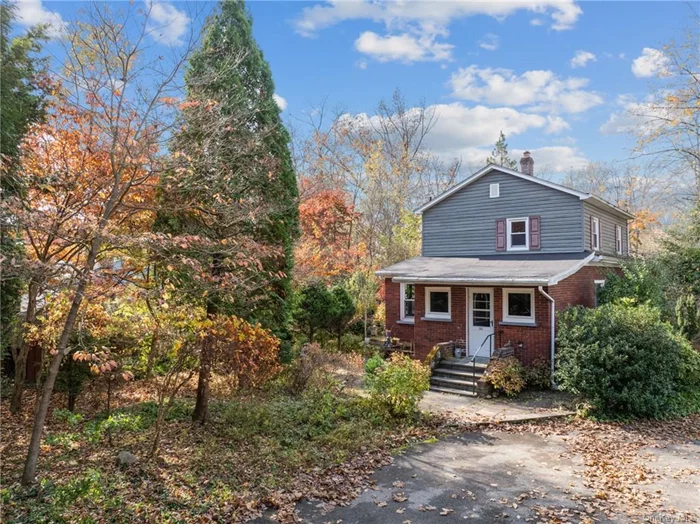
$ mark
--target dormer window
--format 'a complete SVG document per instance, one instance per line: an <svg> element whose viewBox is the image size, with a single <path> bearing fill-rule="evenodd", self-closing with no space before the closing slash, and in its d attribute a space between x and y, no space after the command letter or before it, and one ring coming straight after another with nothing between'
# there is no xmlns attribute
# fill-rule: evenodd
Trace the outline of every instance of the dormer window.
<svg viewBox="0 0 700 524"><path fill-rule="evenodd" d="M525 250L529 250L529 219L526 218L507 219L507 249L510 251Z"/></svg>

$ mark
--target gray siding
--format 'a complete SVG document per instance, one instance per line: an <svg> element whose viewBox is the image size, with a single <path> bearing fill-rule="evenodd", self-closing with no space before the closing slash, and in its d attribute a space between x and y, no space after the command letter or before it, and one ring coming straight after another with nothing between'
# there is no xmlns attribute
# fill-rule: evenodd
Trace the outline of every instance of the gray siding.
<svg viewBox="0 0 700 524"><path fill-rule="evenodd" d="M591 217L597 217L600 222L602 242L600 252L605 255L617 256L615 245L615 228L618 224L622 229L622 255L626 257L629 253L629 240L627 222L625 218L619 216L613 212L596 207L586 201L584 204L584 245L587 250L591 248L590 238L591 232Z"/></svg>
<svg viewBox="0 0 700 524"><path fill-rule="evenodd" d="M563 253L580 252L584 250L583 233L583 203L578 197L504 173L492 172L453 194L423 213L422 230L422 256L452 257L511 253L523 255L523 252L496 252L496 219L503 218L514 218L537 215L541 217L541 249L532 253ZM489 187L491 183L500 183L500 198L489 198Z"/></svg>

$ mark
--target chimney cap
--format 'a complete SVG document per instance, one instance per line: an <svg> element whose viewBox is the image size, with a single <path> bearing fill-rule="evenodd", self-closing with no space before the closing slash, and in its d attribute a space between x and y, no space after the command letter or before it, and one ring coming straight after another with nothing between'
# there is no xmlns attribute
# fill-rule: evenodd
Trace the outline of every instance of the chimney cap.
<svg viewBox="0 0 700 524"><path fill-rule="evenodd" d="M525 151L523 154L523 157L529 158L531 154L529 151Z"/></svg>

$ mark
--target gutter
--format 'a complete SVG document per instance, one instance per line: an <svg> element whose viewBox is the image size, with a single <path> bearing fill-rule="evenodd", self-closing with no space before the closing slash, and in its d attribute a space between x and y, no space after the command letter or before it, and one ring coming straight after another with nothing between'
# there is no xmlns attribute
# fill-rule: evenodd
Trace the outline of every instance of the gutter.
<svg viewBox="0 0 700 524"><path fill-rule="evenodd" d="M551 374L551 384L553 389L557 390L557 385L554 379L555 363L555 319L556 321L555 312L555 299L545 292L542 286L538 286L539 293L545 297L550 303L550 323L551 331L550 352Z"/></svg>
<svg viewBox="0 0 700 524"><path fill-rule="evenodd" d="M478 279L480 278L458 277L428 277L396 276L392 278L392 282L418 284L464 284L487 285L510 285L533 286L550 285L550 278L530 279L506 278L494 279L488 278Z"/></svg>

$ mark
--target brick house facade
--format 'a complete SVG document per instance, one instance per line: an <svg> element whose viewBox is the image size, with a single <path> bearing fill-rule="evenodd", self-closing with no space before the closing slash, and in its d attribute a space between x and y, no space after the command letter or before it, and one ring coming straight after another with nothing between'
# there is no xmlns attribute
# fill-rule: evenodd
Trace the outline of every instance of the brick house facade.
<svg viewBox="0 0 700 524"><path fill-rule="evenodd" d="M555 354L556 312L575 305L593 307L597 306L597 292L611 271L620 272L620 260L628 254L628 222L633 216L592 195L534 177L534 161L527 153L521 162L522 172L491 165L421 207L417 213L422 215L422 255L393 265L376 272L383 280L386 305L386 329L393 337L414 343L415 357L422 360L437 343L463 340L469 356L483 356L483 347L494 349L511 343L518 358L527 366L539 359L548 360Z"/></svg>

